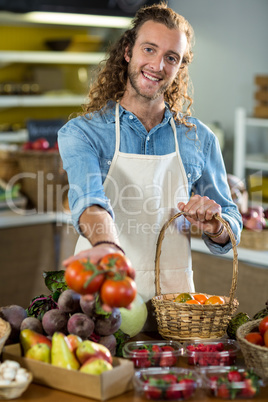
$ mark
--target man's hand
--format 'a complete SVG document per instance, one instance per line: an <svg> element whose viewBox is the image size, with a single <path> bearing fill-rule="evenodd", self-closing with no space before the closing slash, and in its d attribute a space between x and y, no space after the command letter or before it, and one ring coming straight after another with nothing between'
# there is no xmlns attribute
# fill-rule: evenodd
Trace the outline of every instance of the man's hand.
<svg viewBox="0 0 268 402"><path fill-rule="evenodd" d="M187 204L180 202L178 203L178 207L181 211L185 213L185 218L192 224L196 226L201 230L212 234L212 235L220 231L222 227L222 223L214 217L217 213L221 217L221 206L214 201L205 196L203 198L199 195L193 195ZM213 241L220 243L225 243L229 240L229 236L225 228L219 237L213 238Z"/></svg>
<svg viewBox="0 0 268 402"><path fill-rule="evenodd" d="M63 266L67 267L71 262L76 260L85 258L87 259L89 258L92 263L96 264L103 257L108 254L113 253L119 253L123 255L123 253L115 246L107 244L102 244L95 247L81 251L75 255L70 257L66 259L62 262Z"/></svg>

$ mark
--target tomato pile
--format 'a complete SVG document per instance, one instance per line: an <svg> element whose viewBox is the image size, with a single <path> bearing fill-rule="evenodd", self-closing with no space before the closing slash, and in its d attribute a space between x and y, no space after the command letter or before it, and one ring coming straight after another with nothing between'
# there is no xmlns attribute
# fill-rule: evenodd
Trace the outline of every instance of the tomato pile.
<svg viewBox="0 0 268 402"><path fill-rule="evenodd" d="M211 366L230 366L234 364L236 359L236 351L228 346L224 345L221 341L217 343L205 344L201 343L196 345L192 344L186 346L186 354L188 358L188 365Z"/></svg>
<svg viewBox="0 0 268 402"><path fill-rule="evenodd" d="M251 398L258 394L260 390L260 379L253 371L249 370L239 370L235 367L232 367L228 372L210 376L209 381L209 386L211 394L216 397L224 399L247 398Z"/></svg>
<svg viewBox="0 0 268 402"><path fill-rule="evenodd" d="M134 280L135 276L135 272L128 258L118 253L111 253L103 257L98 264L91 263L90 260L86 259L75 260L68 265L65 272L65 281L70 288L81 295L99 293L102 303L112 308L128 307L135 298L137 293L136 285Z"/></svg>
<svg viewBox="0 0 268 402"><path fill-rule="evenodd" d="M268 347L268 316L265 316L260 322L258 327L258 331L255 330L255 331L248 333L245 337L245 339L249 342L257 345L262 346Z"/></svg>
<svg viewBox="0 0 268 402"><path fill-rule="evenodd" d="M185 400L191 398L196 388L196 381L192 378L190 374L183 375L179 375L171 372L170 373L164 374L157 376L149 376L145 379L144 388L144 395L146 399L155 400Z"/></svg>

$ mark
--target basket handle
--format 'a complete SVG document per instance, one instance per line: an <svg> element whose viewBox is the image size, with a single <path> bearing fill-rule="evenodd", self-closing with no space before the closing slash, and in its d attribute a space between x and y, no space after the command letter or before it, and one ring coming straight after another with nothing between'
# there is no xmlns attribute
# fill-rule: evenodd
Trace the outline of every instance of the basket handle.
<svg viewBox="0 0 268 402"><path fill-rule="evenodd" d="M230 293L229 298L230 296L229 304L231 305L233 304L235 292L237 287L238 267L238 256L235 237L229 223L217 214L214 217L222 223L226 229L230 237L233 249L233 273L231 286ZM159 234L157 242L155 261L155 284L156 296L161 296L160 279L160 259L162 242L164 238L166 230L169 226L174 220L182 215L187 215L183 212L179 212L169 219L163 226Z"/></svg>

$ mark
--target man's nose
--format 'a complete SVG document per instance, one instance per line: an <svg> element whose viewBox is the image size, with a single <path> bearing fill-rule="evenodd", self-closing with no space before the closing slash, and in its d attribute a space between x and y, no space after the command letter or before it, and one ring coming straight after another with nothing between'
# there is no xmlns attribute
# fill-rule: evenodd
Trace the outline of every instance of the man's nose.
<svg viewBox="0 0 268 402"><path fill-rule="evenodd" d="M164 62L164 57L161 55L156 55L153 60L152 59L150 65L153 71L162 71L164 67L165 63Z"/></svg>

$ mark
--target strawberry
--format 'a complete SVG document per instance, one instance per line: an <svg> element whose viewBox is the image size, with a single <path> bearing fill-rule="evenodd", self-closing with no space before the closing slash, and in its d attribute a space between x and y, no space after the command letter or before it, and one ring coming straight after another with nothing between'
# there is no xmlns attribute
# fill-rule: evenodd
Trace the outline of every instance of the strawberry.
<svg viewBox="0 0 268 402"><path fill-rule="evenodd" d="M151 350L151 361L153 366L157 366L158 365L161 353L161 347L158 345L152 345Z"/></svg>
<svg viewBox="0 0 268 402"><path fill-rule="evenodd" d="M185 399L189 399L192 395L194 391L195 387L195 382L193 379L187 378L185 378L181 380L180 379L179 384L183 385L182 387L182 391L181 391L184 398Z"/></svg>
<svg viewBox="0 0 268 402"><path fill-rule="evenodd" d="M230 397L230 393L228 388L226 384L227 383L223 383L219 385L217 391L217 397L225 399L229 399Z"/></svg>
<svg viewBox="0 0 268 402"><path fill-rule="evenodd" d="M145 395L146 399L151 399L156 400L161 399L162 393L161 389L160 389L155 386L147 386L145 390Z"/></svg>
<svg viewBox="0 0 268 402"><path fill-rule="evenodd" d="M175 366L177 361L177 357L175 356L174 355L174 349L172 346L166 345L161 347L162 352L160 357L160 361L159 365L162 367Z"/></svg>
<svg viewBox="0 0 268 402"><path fill-rule="evenodd" d="M177 376L175 374L169 373L171 374L165 374L161 377L163 381L164 381L168 384L172 384L177 383Z"/></svg>
<svg viewBox="0 0 268 402"><path fill-rule="evenodd" d="M230 370L228 373L227 377L230 382L238 382L242 381L242 375L236 370Z"/></svg>
<svg viewBox="0 0 268 402"><path fill-rule="evenodd" d="M253 397L258 391L258 390L253 381L251 378L246 378L244 381L244 388L242 389L241 396L249 398Z"/></svg>
<svg viewBox="0 0 268 402"><path fill-rule="evenodd" d="M145 349L134 349L132 352L132 361L134 362L134 366L137 367L142 368L146 367L146 368L151 366L151 362L149 359L149 351Z"/></svg>
<svg viewBox="0 0 268 402"><path fill-rule="evenodd" d="M182 399L183 396L181 391L177 389L177 385L175 384L171 384L167 389L165 395L165 399L170 400L177 400Z"/></svg>

